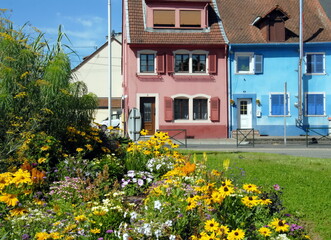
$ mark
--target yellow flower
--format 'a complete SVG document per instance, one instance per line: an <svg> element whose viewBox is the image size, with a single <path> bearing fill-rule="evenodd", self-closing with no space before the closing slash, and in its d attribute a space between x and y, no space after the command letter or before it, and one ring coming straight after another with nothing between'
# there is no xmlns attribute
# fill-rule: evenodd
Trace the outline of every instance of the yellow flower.
<svg viewBox="0 0 331 240"><path fill-rule="evenodd" d="M281 220L277 218L276 218L271 222L271 226L275 229L276 232L286 232L288 231L290 226L288 224L287 225L285 220Z"/></svg>
<svg viewBox="0 0 331 240"><path fill-rule="evenodd" d="M107 212L103 210L97 210L93 211L93 214L99 216L103 216L107 214Z"/></svg>
<svg viewBox="0 0 331 240"><path fill-rule="evenodd" d="M271 233L270 229L269 229L265 227L261 227L258 231L261 235L266 237L271 235Z"/></svg>
<svg viewBox="0 0 331 240"><path fill-rule="evenodd" d="M25 92L21 92L17 94L13 97L16 98L23 98L28 95L27 94L26 92Z"/></svg>
<svg viewBox="0 0 331 240"><path fill-rule="evenodd" d="M74 219L77 221L82 222L87 220L87 217L84 215L78 215L80 216L76 216Z"/></svg>
<svg viewBox="0 0 331 240"><path fill-rule="evenodd" d="M224 198L224 195L218 191L213 191L211 197L213 202L215 203L219 203L219 204L223 202Z"/></svg>
<svg viewBox="0 0 331 240"><path fill-rule="evenodd" d="M241 199L241 200L243 204L250 208L251 208L260 204L260 201L257 196L246 196Z"/></svg>
<svg viewBox="0 0 331 240"><path fill-rule="evenodd" d="M213 218L214 219L208 220L205 222L205 226L204 229L209 232L215 232L217 231L219 227L219 223Z"/></svg>
<svg viewBox="0 0 331 240"><path fill-rule="evenodd" d="M243 186L244 187L242 188L248 192L259 193L257 194L261 193L261 192L255 184L244 184Z"/></svg>
<svg viewBox="0 0 331 240"><path fill-rule="evenodd" d="M40 164L45 162L47 159L48 158L42 157L38 159L38 163Z"/></svg>
<svg viewBox="0 0 331 240"><path fill-rule="evenodd" d="M81 152L85 150L82 148L76 148L77 153L78 152Z"/></svg>
<svg viewBox="0 0 331 240"><path fill-rule="evenodd" d="M223 225L221 225L218 230L217 233L217 235L224 236L228 234L230 230L229 229L227 226Z"/></svg>
<svg viewBox="0 0 331 240"><path fill-rule="evenodd" d="M57 239L62 239L63 237L64 236L57 232L53 232L49 234L49 238L53 240L54 238L54 240Z"/></svg>
<svg viewBox="0 0 331 240"><path fill-rule="evenodd" d="M50 146L44 145L46 146L41 147L41 151L46 151L50 149Z"/></svg>
<svg viewBox="0 0 331 240"><path fill-rule="evenodd" d="M245 235L245 232L244 231L240 229L235 229L237 230L232 230L232 231L228 233L228 238L226 239L231 240L240 240L244 239Z"/></svg>
<svg viewBox="0 0 331 240"><path fill-rule="evenodd" d="M211 172L212 175L216 176L220 176L221 174L222 173L216 170L214 168Z"/></svg>
<svg viewBox="0 0 331 240"><path fill-rule="evenodd" d="M85 146L88 150L92 151L93 149L92 145L90 144L86 144Z"/></svg>
<svg viewBox="0 0 331 240"><path fill-rule="evenodd" d="M19 201L17 197L15 197L17 196L13 194L3 193L2 197L1 195L0 198L0 202L3 202L7 204L7 206L15 206L17 205Z"/></svg>
<svg viewBox="0 0 331 240"><path fill-rule="evenodd" d="M94 234L97 234L101 232L100 229L94 228L96 229L91 229L90 232Z"/></svg>
<svg viewBox="0 0 331 240"><path fill-rule="evenodd" d="M148 134L148 130L144 129L143 128L140 132L140 133L142 136L146 136Z"/></svg>
<svg viewBox="0 0 331 240"><path fill-rule="evenodd" d="M106 147L101 147L101 150L106 153L109 153L111 151Z"/></svg>
<svg viewBox="0 0 331 240"><path fill-rule="evenodd" d="M272 200L270 199L262 198L261 200L260 198L260 203L263 205L267 205L272 203Z"/></svg>
<svg viewBox="0 0 331 240"><path fill-rule="evenodd" d="M235 192L233 187L226 185L225 186L221 186L218 190L224 197L229 196Z"/></svg>
<svg viewBox="0 0 331 240"><path fill-rule="evenodd" d="M35 236L36 239L39 240L45 240L49 238L49 234L46 232L38 232Z"/></svg>
<svg viewBox="0 0 331 240"><path fill-rule="evenodd" d="M229 167L230 163L230 159L225 159L223 162L223 167L225 171L227 171Z"/></svg>
<svg viewBox="0 0 331 240"><path fill-rule="evenodd" d="M34 199L35 204L40 205L44 205L46 202L36 198L37 199Z"/></svg>
<svg viewBox="0 0 331 240"><path fill-rule="evenodd" d="M28 211L24 208L16 208L9 211L11 215L11 216L15 216L22 215Z"/></svg>

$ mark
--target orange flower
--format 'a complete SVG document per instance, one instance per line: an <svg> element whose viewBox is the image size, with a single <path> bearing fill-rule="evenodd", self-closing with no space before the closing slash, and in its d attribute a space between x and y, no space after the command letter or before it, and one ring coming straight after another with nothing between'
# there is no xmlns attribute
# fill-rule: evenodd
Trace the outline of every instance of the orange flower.
<svg viewBox="0 0 331 240"><path fill-rule="evenodd" d="M182 167L181 170L184 174L185 172L185 175L187 175L195 171L196 167L196 164L192 163L192 164L188 162L186 162L185 166Z"/></svg>

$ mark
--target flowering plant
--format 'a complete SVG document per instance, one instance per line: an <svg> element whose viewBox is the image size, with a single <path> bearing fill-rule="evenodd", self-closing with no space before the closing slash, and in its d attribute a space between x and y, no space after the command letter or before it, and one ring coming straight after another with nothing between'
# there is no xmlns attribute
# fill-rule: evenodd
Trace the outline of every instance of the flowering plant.
<svg viewBox="0 0 331 240"><path fill-rule="evenodd" d="M121 186L124 191L130 196L141 194L145 192L145 191L150 185L153 180L153 175L149 172L145 171L141 171L129 170L123 177L121 181Z"/></svg>

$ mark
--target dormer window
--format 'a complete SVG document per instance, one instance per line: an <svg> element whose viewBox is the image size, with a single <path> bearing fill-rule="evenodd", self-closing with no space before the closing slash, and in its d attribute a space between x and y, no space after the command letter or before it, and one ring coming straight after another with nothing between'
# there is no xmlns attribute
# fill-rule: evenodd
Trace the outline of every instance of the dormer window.
<svg viewBox="0 0 331 240"><path fill-rule="evenodd" d="M158 10L156 8L153 12L153 19L154 27L175 27L175 10Z"/></svg>
<svg viewBox="0 0 331 240"><path fill-rule="evenodd" d="M267 13L265 16L256 18L252 24L253 25L257 27L262 31L264 35L266 40L270 42L284 42L286 39L286 34L285 21L289 19L289 17L285 11L283 11L277 4L277 6Z"/></svg>
<svg viewBox="0 0 331 240"><path fill-rule="evenodd" d="M146 2L146 28L163 29L171 28L174 29L199 29L208 27L208 9L209 1L205 0L188 2L190 1L181 2L177 2L174 5L174 1L155 1L150 0Z"/></svg>

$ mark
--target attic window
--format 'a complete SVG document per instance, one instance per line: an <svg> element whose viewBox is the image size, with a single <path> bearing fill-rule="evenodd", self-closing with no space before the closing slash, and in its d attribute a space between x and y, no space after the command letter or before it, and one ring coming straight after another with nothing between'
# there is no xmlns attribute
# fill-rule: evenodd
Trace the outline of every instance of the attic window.
<svg viewBox="0 0 331 240"><path fill-rule="evenodd" d="M180 10L180 27L201 27L201 11L199 10Z"/></svg>
<svg viewBox="0 0 331 240"><path fill-rule="evenodd" d="M154 27L175 27L175 10L154 10L153 13L153 17Z"/></svg>
<svg viewBox="0 0 331 240"><path fill-rule="evenodd" d="M283 21L281 20L270 20L269 25L269 41L274 42L284 42L285 40L285 25Z"/></svg>

